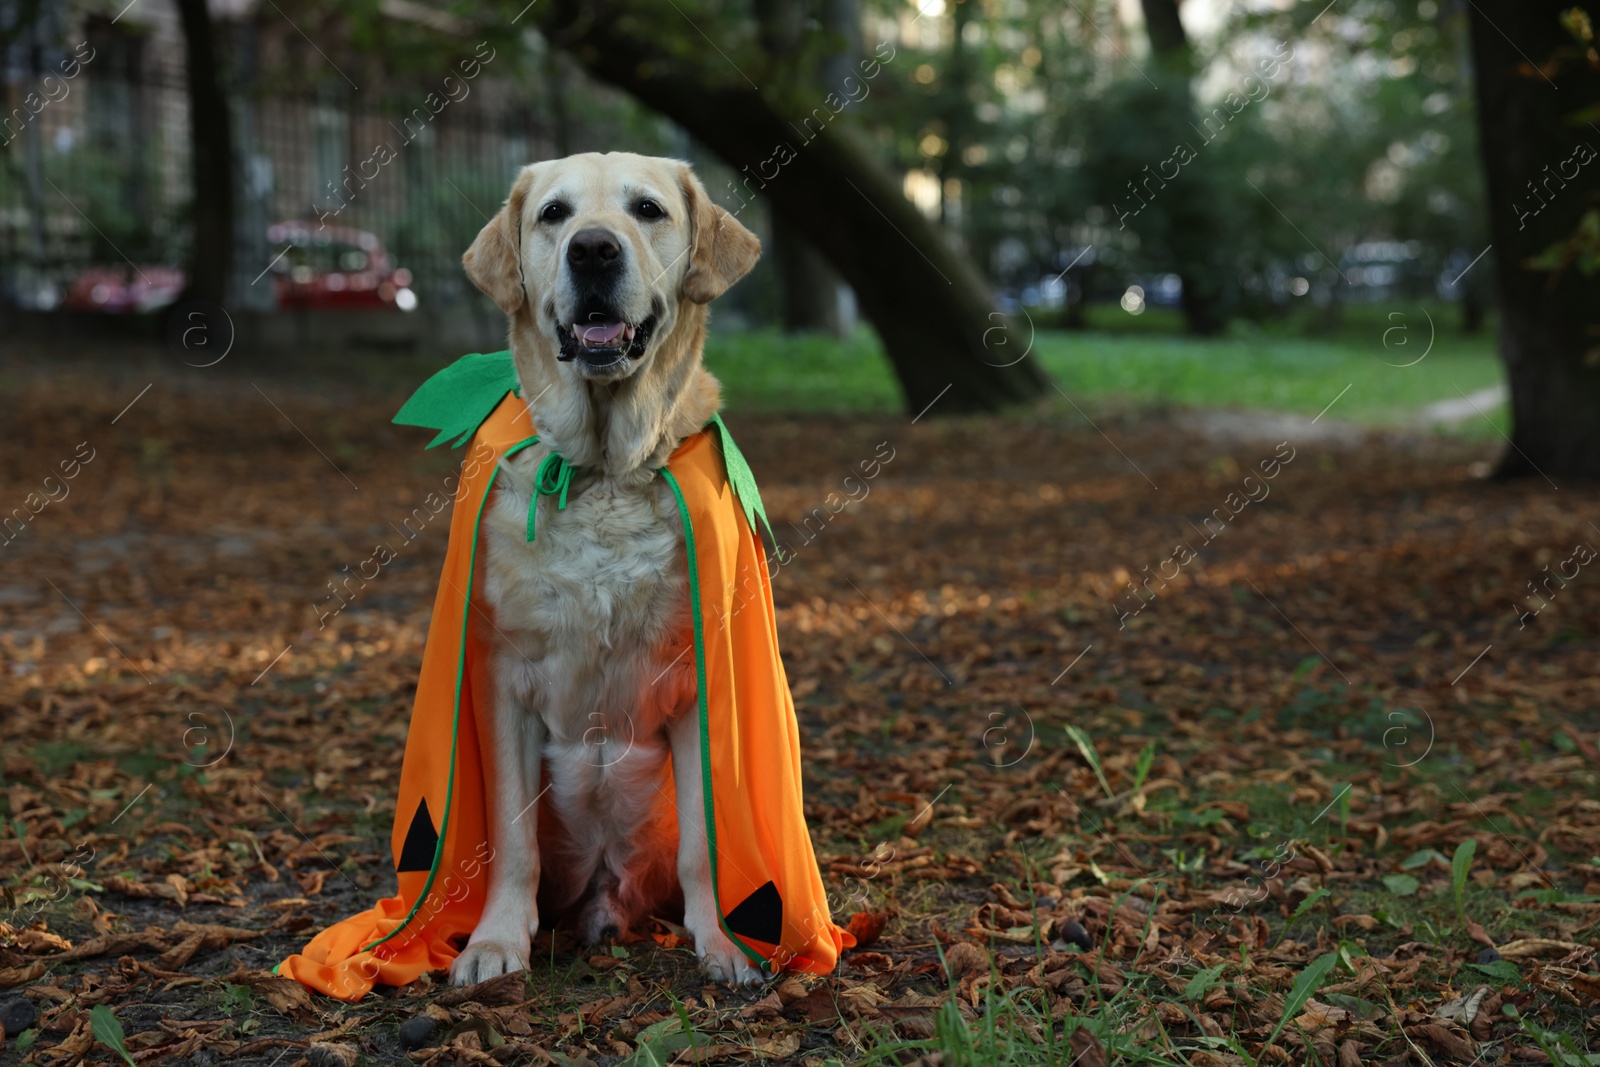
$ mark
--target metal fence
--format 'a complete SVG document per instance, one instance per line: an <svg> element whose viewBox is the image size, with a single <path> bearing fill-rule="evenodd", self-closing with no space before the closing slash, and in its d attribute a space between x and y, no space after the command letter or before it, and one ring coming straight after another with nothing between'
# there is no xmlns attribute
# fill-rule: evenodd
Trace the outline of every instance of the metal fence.
<svg viewBox="0 0 1600 1067"><path fill-rule="evenodd" d="M471 291L460 270L460 254L503 199L518 166L556 153L553 133L535 109L517 102L514 86L481 79L470 96L444 103L425 88L377 104L349 92L325 91L296 95L256 88L237 89L230 99L234 146L236 243L231 291L240 307L270 310L274 300L269 268L283 247L268 240L268 227L293 219L368 230L383 242L395 263L411 271L418 296L434 308L460 303ZM189 108L179 63L151 61L118 37L105 35L79 46L94 57L73 67L74 45L30 49L21 62L8 56L0 94L0 300L33 310L58 307L87 270L182 266L190 238Z"/></svg>
<svg viewBox="0 0 1600 1067"><path fill-rule="evenodd" d="M240 101L235 108L241 189L235 290L249 304L258 278L280 250L267 239L268 226L290 218L356 228L377 234L397 264L411 270L419 295L434 303L453 304L471 289L461 273L460 255L503 200L516 170L528 161L555 154L551 133L524 110L474 108L434 114L422 103L406 111L403 103L368 110L341 98L302 99L260 96Z"/></svg>

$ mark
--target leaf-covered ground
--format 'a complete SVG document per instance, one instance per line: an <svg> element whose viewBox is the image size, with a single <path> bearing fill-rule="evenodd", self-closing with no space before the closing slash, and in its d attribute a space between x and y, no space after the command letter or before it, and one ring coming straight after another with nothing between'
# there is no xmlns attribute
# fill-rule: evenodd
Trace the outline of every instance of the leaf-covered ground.
<svg viewBox="0 0 1600 1067"><path fill-rule="evenodd" d="M463 993L431 980L345 1006L266 973L320 928L393 889L388 831L410 702L446 532L443 515L410 541L401 529L459 457L422 451L426 434L388 425L405 386L181 364L133 352L126 359L18 356L4 367L0 518L14 514L1 547L0 1022L8 1027L0 1063L139 1062L279 1064L786 1062L1244 1064L1600 1063L1600 582L1592 488L1474 479L1488 450L1456 439L1354 435L1328 417L1270 434L1218 434L1262 419L1076 418L730 417L793 558L775 582L785 660L801 712L812 832L838 914L865 936L835 975L742 992L705 984L670 924L600 949L545 934L532 972ZM345 605L329 592L383 543L396 557Z"/></svg>

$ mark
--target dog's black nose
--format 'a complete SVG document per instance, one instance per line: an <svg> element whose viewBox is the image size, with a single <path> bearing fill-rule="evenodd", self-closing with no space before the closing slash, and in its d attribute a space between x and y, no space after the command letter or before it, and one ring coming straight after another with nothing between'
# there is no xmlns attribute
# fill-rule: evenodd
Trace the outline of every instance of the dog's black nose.
<svg viewBox="0 0 1600 1067"><path fill-rule="evenodd" d="M616 265L621 253L621 247L616 237L608 231L596 227L579 231L571 237L566 255L568 263L576 271L601 271Z"/></svg>

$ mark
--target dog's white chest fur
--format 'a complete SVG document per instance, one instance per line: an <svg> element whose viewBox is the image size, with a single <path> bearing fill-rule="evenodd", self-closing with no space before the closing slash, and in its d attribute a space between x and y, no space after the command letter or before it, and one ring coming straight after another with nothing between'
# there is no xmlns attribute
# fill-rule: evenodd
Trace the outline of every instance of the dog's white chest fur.
<svg viewBox="0 0 1600 1067"><path fill-rule="evenodd" d="M575 488L563 510L550 495L540 499L535 541L527 541L526 526L534 470L548 451L536 445L505 461L484 526L486 558L484 592L501 635L524 659L527 705L545 720L549 749L644 742L655 748L660 728L675 709L680 687L659 676L686 647L690 629L683 538L675 501L661 479L627 487L607 479Z"/></svg>

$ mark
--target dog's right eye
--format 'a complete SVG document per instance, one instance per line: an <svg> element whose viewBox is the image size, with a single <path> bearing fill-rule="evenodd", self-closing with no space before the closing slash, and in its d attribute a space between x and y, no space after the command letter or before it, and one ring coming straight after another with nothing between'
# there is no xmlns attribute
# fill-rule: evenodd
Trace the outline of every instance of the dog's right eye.
<svg viewBox="0 0 1600 1067"><path fill-rule="evenodd" d="M539 213L539 221L547 223L553 223L561 221L568 216L570 212L567 206L560 202L553 202L544 206Z"/></svg>

